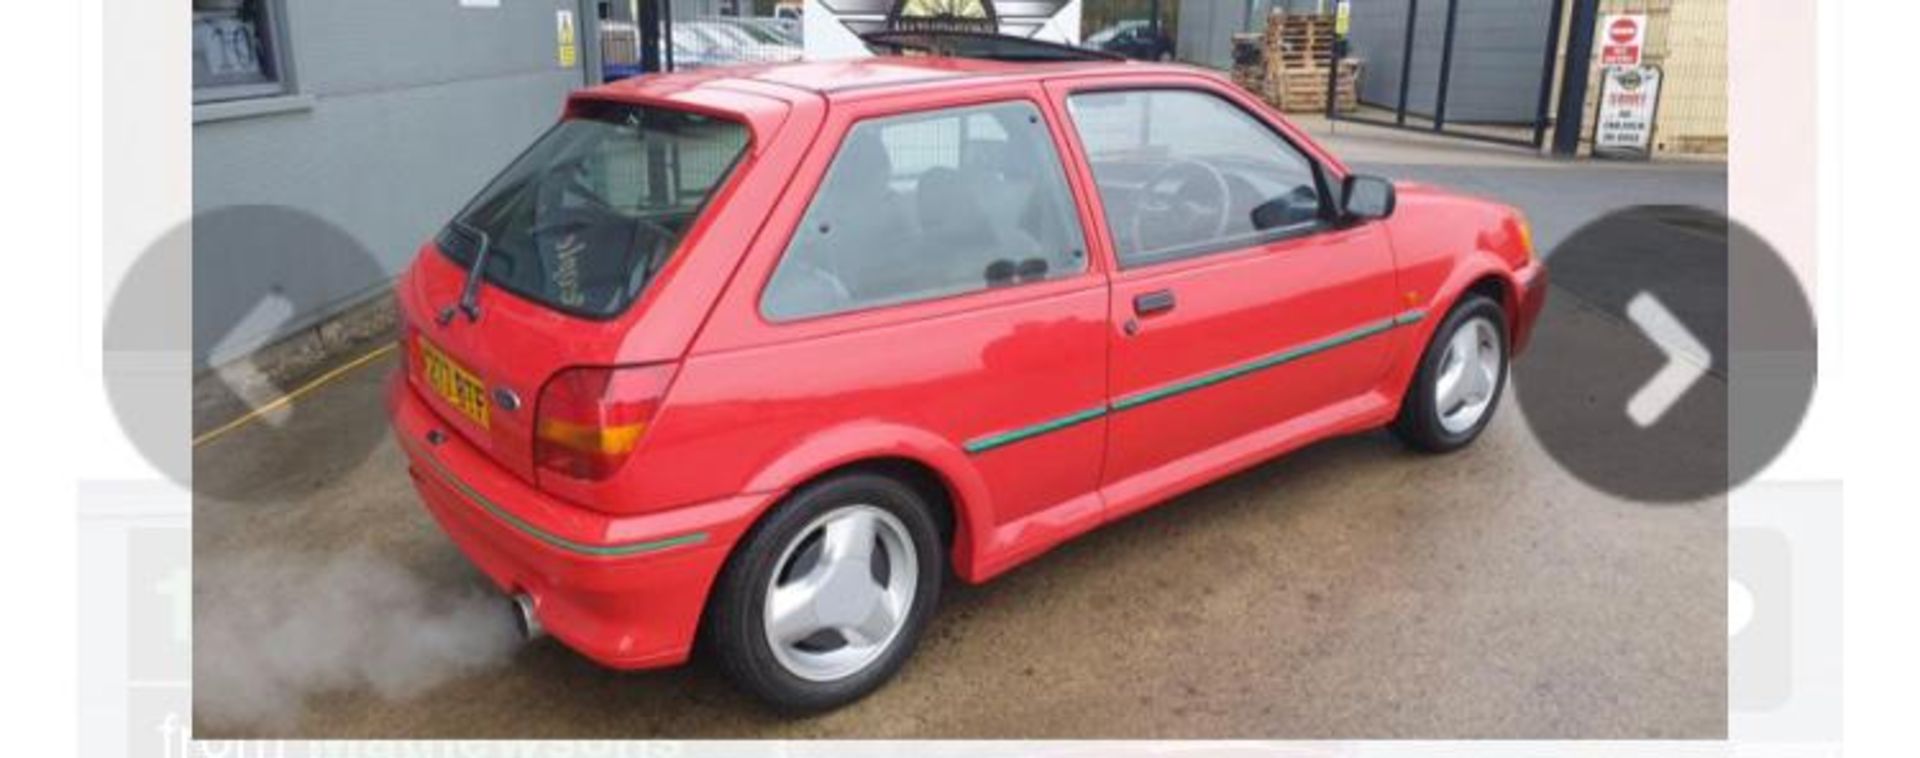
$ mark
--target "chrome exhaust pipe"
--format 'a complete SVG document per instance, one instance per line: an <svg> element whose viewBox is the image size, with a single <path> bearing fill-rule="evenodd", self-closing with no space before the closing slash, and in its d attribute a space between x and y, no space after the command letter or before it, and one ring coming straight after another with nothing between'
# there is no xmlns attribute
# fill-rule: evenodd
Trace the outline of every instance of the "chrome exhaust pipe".
<svg viewBox="0 0 1920 758"><path fill-rule="evenodd" d="M528 642L544 637L545 631L538 619L535 601L531 595L523 592L515 594L510 598L517 630L522 640Z"/></svg>

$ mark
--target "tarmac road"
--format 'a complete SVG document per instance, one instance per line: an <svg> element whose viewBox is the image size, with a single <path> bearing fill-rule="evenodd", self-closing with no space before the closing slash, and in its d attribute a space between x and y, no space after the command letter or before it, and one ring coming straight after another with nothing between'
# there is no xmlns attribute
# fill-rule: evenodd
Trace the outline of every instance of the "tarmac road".
<svg viewBox="0 0 1920 758"><path fill-rule="evenodd" d="M1479 443L1445 458L1411 453L1381 432L1326 442L1231 478L1076 540L986 586L951 587L925 642L897 680L860 704L808 720L779 719L733 691L708 664L646 674L604 671L549 640L523 647L501 666L453 679L424 693L395 699L362 689L329 692L310 701L295 723L272 728L195 724L202 739L287 733L318 738L958 737L989 738L1715 738L1726 734L1726 513L1723 501L1660 508L1623 502L1584 486L1559 469L1534 442L1509 395ZM475 575L418 504L390 437L362 464L329 457L329 443L385 419L381 395L390 357L302 399L280 432L312 441L312 454L287 457L255 443L266 425L245 427L195 450L195 476L204 491L251 492L245 503L198 498L194 524L195 569L249 554L334 555L359 547L388 557L448 591L472 585ZM236 598L196 586L196 620ZM222 652L202 648L195 663L210 666Z"/></svg>

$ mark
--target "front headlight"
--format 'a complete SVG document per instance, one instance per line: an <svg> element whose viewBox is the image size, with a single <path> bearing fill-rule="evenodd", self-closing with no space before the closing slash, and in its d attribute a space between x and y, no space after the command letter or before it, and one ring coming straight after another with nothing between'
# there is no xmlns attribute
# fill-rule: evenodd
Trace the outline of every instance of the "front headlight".
<svg viewBox="0 0 1920 758"><path fill-rule="evenodd" d="M1533 236L1529 222L1525 215L1516 211L1515 216L1515 223L1520 244L1528 260L1531 260L1537 256L1534 246Z"/></svg>

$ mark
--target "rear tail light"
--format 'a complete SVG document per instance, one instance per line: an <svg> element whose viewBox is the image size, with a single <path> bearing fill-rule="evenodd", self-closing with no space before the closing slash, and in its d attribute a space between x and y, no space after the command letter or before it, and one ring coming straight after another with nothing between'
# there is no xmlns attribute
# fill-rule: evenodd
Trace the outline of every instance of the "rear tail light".
<svg viewBox="0 0 1920 758"><path fill-rule="evenodd" d="M536 409L534 452L535 464L541 471L584 481L602 481L618 471L640 443L660 406L674 372L672 364L634 367L595 367L564 369L543 387Z"/></svg>

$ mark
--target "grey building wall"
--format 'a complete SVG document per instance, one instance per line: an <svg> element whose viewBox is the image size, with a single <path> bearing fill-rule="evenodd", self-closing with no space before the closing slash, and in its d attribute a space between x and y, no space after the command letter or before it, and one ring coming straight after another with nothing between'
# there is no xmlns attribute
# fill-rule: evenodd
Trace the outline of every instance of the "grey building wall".
<svg viewBox="0 0 1920 758"><path fill-rule="evenodd" d="M1178 9L1178 20L1175 43L1176 56L1179 60L1193 64L1223 69L1231 65L1231 34L1252 30L1254 19L1265 16L1254 16L1254 6L1262 3L1230 0L1181 0Z"/></svg>
<svg viewBox="0 0 1920 758"><path fill-rule="evenodd" d="M197 106L193 136L193 203L197 217L231 205L278 205L310 213L346 232L371 254L379 270L371 275L346 266L317 274L285 263L328 256L322 234L282 233L273 224L210 224L194 229L195 368L226 360L325 318L380 291L449 216L557 117L567 92L583 86L592 49L594 0L503 0L494 8L466 8L457 0L282 0L294 95L266 102L266 114L208 120L232 108ZM293 317L227 338L228 355L208 356L221 328L202 321L200 299L209 297L212 312L229 302L244 305L273 290L292 302ZM574 9L579 26L579 65L565 70L557 62L556 9Z"/></svg>
<svg viewBox="0 0 1920 758"><path fill-rule="evenodd" d="M1552 5L1563 0L1460 0L1447 108L1447 121L1490 123L1530 123L1535 115ZM1391 108L1397 104L1409 3L1405 0L1355 0L1350 13L1350 55L1365 60L1359 95L1363 103ZM1418 2L1408 100L1410 113L1431 117L1436 106L1447 6L1444 0Z"/></svg>

